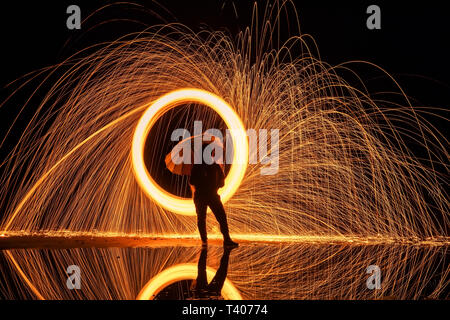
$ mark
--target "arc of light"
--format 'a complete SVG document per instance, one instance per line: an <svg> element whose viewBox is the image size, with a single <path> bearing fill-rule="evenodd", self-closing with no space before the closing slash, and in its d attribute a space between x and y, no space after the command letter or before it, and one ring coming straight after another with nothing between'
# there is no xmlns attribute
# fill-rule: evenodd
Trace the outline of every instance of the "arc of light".
<svg viewBox="0 0 450 320"><path fill-rule="evenodd" d="M16 261L9 250L4 251L11 261L21 277L29 287L31 290L36 296L38 300L45 300L45 299L41 294L39 291L32 283L25 274Z"/></svg>
<svg viewBox="0 0 450 320"><path fill-rule="evenodd" d="M48 171L43 174L31 188L17 206L8 220L2 231L8 231L13 221L28 200L38 188L56 168L86 143L99 134L112 127L116 124L134 114L148 107L149 104L145 104L121 116L98 130L82 141L55 163ZM242 147L247 150L245 153L242 162L245 167L242 171L242 177L245 171L248 160L248 142L246 138ZM228 108L228 111L234 114L238 119L242 129L244 128L238 116L234 112L223 100L212 94L210 94L225 103ZM226 181L226 185L230 186L230 175L228 173ZM234 163L237 157L237 152L234 152L234 157L233 161ZM224 122L228 125L227 120L222 116L222 112L217 112L224 118ZM230 193L228 198L223 197L224 202L232 196ZM237 166L235 163L231 169ZM240 177L239 182L243 179ZM240 139L235 142L241 141ZM236 182L232 181L232 184Z"/></svg>
<svg viewBox="0 0 450 320"><path fill-rule="evenodd" d="M164 208L175 213L185 215L195 215L195 207L192 200L179 197L172 194L166 191L155 182L150 175L144 163L144 150L146 139L152 127L161 116L169 110L184 103L188 103L193 102L202 104L210 107L219 114L229 129L233 142L234 149L233 160L230 170L225 180L225 186L219 190L223 203L229 200L237 190L244 176L247 167L248 159L248 142L246 133L242 121L231 106L218 96L210 92L200 89L186 88L169 92L153 102L144 113L139 121L134 133L132 147L132 161L136 179L146 195L155 201Z"/></svg>
<svg viewBox="0 0 450 320"><path fill-rule="evenodd" d="M173 283L184 280L192 280L197 278L198 268L197 264L186 263L184 264L178 264L167 269L158 274L146 283L146 284L141 290L135 300L153 300L161 290ZM242 300L242 296L230 280L226 277L221 293L225 300ZM207 266L206 270L208 282L215 276L215 270Z"/></svg>
<svg viewBox="0 0 450 320"><path fill-rule="evenodd" d="M137 108L125 114L104 126L97 131L93 133L88 137L82 141L71 150L67 153L59 160L47 171L41 176L33 186L27 193L16 207L8 221L5 227L2 231L7 232L14 219L20 211L24 205L32 195L38 188L55 169L86 143L99 134L123 120L145 108L147 106L145 105Z"/></svg>

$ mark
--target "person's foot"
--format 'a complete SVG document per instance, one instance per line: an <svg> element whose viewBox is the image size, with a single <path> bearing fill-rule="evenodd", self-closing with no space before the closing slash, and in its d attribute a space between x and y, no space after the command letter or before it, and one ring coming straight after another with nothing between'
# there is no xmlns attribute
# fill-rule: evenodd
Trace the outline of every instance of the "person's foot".
<svg viewBox="0 0 450 320"><path fill-rule="evenodd" d="M230 239L224 240L224 244L223 242L224 247L238 247L239 245L239 244L235 242Z"/></svg>

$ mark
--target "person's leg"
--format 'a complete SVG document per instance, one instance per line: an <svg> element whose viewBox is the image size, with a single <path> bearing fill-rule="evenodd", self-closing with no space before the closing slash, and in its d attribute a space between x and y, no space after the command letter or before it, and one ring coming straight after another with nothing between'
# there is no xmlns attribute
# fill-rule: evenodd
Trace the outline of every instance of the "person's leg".
<svg viewBox="0 0 450 320"><path fill-rule="evenodd" d="M208 284L207 289L212 295L220 296L227 274L229 259L230 253L233 248L227 247L225 247L223 253L222 257L220 261L220 265L215 275L210 284Z"/></svg>
<svg viewBox="0 0 450 320"><path fill-rule="evenodd" d="M196 287L197 295L201 295L202 294L202 290L206 290L208 284L207 281L206 267L207 257L207 250L205 246L204 248L202 248L198 263L198 270L196 282Z"/></svg>
<svg viewBox="0 0 450 320"><path fill-rule="evenodd" d="M237 245L237 244L232 241L230 237L229 232L226 215L224 208L219 195L214 195L210 197L208 204L210 207L216 218L219 223L221 232L223 235L224 240L224 244Z"/></svg>
<svg viewBox="0 0 450 320"><path fill-rule="evenodd" d="M202 243L204 246L207 242L207 237L206 222L207 204L206 200L199 197L194 197L194 203L196 208L197 216L197 224L199 232L201 237Z"/></svg>

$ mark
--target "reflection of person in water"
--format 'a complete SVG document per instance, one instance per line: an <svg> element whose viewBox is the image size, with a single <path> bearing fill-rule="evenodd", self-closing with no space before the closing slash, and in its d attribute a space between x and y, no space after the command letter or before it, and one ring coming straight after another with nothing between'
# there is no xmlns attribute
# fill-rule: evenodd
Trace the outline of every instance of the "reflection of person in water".
<svg viewBox="0 0 450 320"><path fill-rule="evenodd" d="M220 261L220 265L214 277L208 285L207 278L206 268L207 256L207 248L203 247L201 251L200 257L198 263L198 273L196 281L194 281L193 286L195 287L194 292L194 298L200 299L205 298L217 298L221 296L221 291L225 280L227 276L227 272L230 253L233 248L231 247L225 247L223 253L222 257Z"/></svg>
<svg viewBox="0 0 450 320"><path fill-rule="evenodd" d="M193 187L194 193L193 199L195 204L197 215L197 222L203 246L207 245L206 215L208 206L210 207L220 225L220 229L224 239L224 246L239 246L236 242L232 241L229 232L226 215L223 205L217 192L219 188L223 187L225 177L221 166L214 162L212 164L208 164L202 161L202 164L193 164L189 184ZM215 157L213 153L211 157Z"/></svg>

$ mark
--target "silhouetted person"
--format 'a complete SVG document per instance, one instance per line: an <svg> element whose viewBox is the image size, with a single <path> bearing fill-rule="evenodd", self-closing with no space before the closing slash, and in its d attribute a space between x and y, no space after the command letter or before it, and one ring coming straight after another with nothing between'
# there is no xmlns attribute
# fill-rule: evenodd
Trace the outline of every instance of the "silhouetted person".
<svg viewBox="0 0 450 320"><path fill-rule="evenodd" d="M195 292L194 297L199 299L203 298L207 298L220 297L224 282L227 276L227 272L229 260L230 253L233 248L231 247L224 247L223 255L220 261L220 265L214 277L208 285L207 278L206 268L207 256L207 248L203 247L201 251L200 257L198 263L198 273L195 285Z"/></svg>
<svg viewBox="0 0 450 320"><path fill-rule="evenodd" d="M238 246L238 243L232 241L230 237L225 211L222 203L220 197L217 192L219 188L224 186L224 181L225 177L222 169L220 165L214 162L210 165L203 162L200 164L194 164L191 171L190 182L189 180L190 185L194 187L194 191L193 198L197 214L197 223L203 246L207 245L206 215L208 206L210 207L216 218L220 226L220 229L224 239L224 246Z"/></svg>

